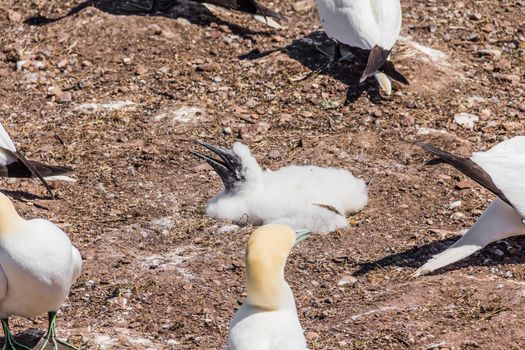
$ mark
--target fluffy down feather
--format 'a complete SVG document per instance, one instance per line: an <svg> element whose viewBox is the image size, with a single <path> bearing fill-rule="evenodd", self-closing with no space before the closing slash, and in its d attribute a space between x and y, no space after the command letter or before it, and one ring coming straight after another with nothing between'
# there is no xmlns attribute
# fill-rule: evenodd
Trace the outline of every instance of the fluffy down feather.
<svg viewBox="0 0 525 350"><path fill-rule="evenodd" d="M238 182L232 191L222 191L210 201L206 209L207 215L239 222L246 222L257 224L279 223L298 229L305 228L315 232L329 232L348 226L346 216L359 211L364 208L368 201L367 186L363 180L353 176L351 172L345 169L329 168L324 168L313 166L287 166L275 171L263 171L249 151L248 147L240 143L234 143L233 152L242 160L245 181Z"/></svg>

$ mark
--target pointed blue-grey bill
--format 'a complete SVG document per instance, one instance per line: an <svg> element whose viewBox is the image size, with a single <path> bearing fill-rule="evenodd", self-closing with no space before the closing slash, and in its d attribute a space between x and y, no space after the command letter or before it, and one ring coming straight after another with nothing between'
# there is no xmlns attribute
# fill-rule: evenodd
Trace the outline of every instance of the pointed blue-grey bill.
<svg viewBox="0 0 525 350"><path fill-rule="evenodd" d="M294 246L298 244L306 239L310 237L311 233L312 233L311 230L305 229L301 229L299 230L295 230L296 238Z"/></svg>

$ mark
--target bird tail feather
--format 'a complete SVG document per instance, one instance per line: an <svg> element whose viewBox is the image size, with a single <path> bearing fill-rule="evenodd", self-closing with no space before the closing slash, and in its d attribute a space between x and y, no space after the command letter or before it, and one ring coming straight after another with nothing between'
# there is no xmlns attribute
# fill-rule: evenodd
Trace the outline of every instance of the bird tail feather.
<svg viewBox="0 0 525 350"><path fill-rule="evenodd" d="M386 50L376 45L370 52L368 56L367 65L363 72L359 82L362 83L370 77L374 75L385 63L387 59L390 54L391 50Z"/></svg>
<svg viewBox="0 0 525 350"><path fill-rule="evenodd" d="M381 71L393 79L401 83L406 85L410 85L410 84L407 78L395 68L394 64L390 61L386 60L382 67L380 69Z"/></svg>

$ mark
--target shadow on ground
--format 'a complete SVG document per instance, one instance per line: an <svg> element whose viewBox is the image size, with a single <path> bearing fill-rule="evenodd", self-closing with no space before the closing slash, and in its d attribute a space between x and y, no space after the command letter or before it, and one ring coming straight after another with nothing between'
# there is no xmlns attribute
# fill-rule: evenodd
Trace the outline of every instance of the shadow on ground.
<svg viewBox="0 0 525 350"><path fill-rule="evenodd" d="M333 55L334 51L334 46L332 41L326 35L323 31L315 31L302 38L294 40L291 44L281 48L262 52L256 49L238 57L242 60L254 60L262 58L279 51L283 52L291 58L299 62L313 72L323 67L329 62L331 58L326 56L323 52ZM375 79L371 78L361 84L359 82L362 72L366 66L366 62L361 62L354 56L350 54L347 59L340 62L328 69L318 74L329 76L340 81L349 87L346 93L346 103L353 103L365 93L371 102L378 104L383 100L379 92L379 87ZM350 53L343 49L343 57Z"/></svg>
<svg viewBox="0 0 525 350"><path fill-rule="evenodd" d="M477 266L492 266L510 264L521 264L525 263L525 254L522 249L525 244L525 238L519 237L493 243L484 248L479 252L474 254L467 258L440 269L436 270L434 274L440 274L447 271L451 271L474 265ZM402 252L392 254L376 260L364 263L358 263L359 269L352 275L357 276L361 276L375 270L390 267L400 267L419 268L433 256L445 250L460 238L458 237L436 241L422 246L416 246ZM501 257L490 252L497 247L503 254ZM519 247L514 249L518 254L510 255L508 247Z"/></svg>
<svg viewBox="0 0 525 350"><path fill-rule="evenodd" d="M232 33L244 38L249 38L254 35L270 36L274 34L274 30L260 31L254 31L237 25L224 20L216 16L207 8L202 4L186 0L167 0L161 1L158 11L153 13L149 12L150 5L148 0L87 0L70 9L64 16L53 18L49 18L41 15L27 18L24 23L31 26L41 26L56 22L66 18L72 16L89 7L94 7L102 11L113 15L122 16L140 16L163 17L174 19L179 18L186 18L190 23L205 27L209 26L212 23L228 27Z"/></svg>
<svg viewBox="0 0 525 350"><path fill-rule="evenodd" d="M32 193L24 191L18 191L2 190L2 194L3 193L13 199L23 202L38 200L50 200L50 197L36 195Z"/></svg>
<svg viewBox="0 0 525 350"><path fill-rule="evenodd" d="M36 329L30 328L14 336L16 342L17 342L25 346L27 346L31 348L37 345L41 337L44 336L45 332ZM0 346L4 347L5 338L0 339Z"/></svg>

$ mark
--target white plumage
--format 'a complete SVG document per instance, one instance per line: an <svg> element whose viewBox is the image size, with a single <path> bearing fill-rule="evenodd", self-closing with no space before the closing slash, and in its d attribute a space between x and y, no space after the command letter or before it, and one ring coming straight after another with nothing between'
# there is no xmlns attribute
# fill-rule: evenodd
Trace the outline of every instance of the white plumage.
<svg viewBox="0 0 525 350"><path fill-rule="evenodd" d="M289 294L290 298L289 304L280 310L274 311L266 311L253 307L246 302L240 307L231 323L231 328L229 333L230 343L228 350L306 350L306 343L304 338L303 331L298 318L295 303L293 299L293 294L287 283L284 287Z"/></svg>
<svg viewBox="0 0 525 350"><path fill-rule="evenodd" d="M328 37L336 42L336 57L340 55L340 44L348 46L355 55L362 60L366 60L367 65L361 76L360 82L364 81L373 75L383 90L390 96L392 89L392 85L389 76L405 84L409 84L408 80L396 70L393 64L388 61L391 50L399 37L402 21L402 10L399 0L317 0L317 7L321 23Z"/></svg>
<svg viewBox="0 0 525 350"><path fill-rule="evenodd" d="M454 244L443 252L435 256L415 272L416 276L426 274L467 257L491 243L506 238L525 234L525 136L519 136L503 142L495 146L488 151L473 153L470 159L479 169L475 168L469 160L455 156L427 145L421 145L426 149L465 173L501 197L495 199L470 229Z"/></svg>
<svg viewBox="0 0 525 350"><path fill-rule="evenodd" d="M79 252L71 243L70 239L62 230L52 223L43 219L26 220L20 217L11 201L4 195L0 193L0 319L4 320L13 315L31 318L47 312L56 313L67 297L72 284L80 275L82 260Z"/></svg>
<svg viewBox="0 0 525 350"><path fill-rule="evenodd" d="M329 37L340 43L353 47L370 50L375 46L379 46L386 50L392 49L399 35L402 23L401 6L399 0L317 0L317 6L322 26Z"/></svg>
<svg viewBox="0 0 525 350"><path fill-rule="evenodd" d="M74 172L72 168L61 166L53 166L44 164L26 159L16 148L14 143L5 129L0 122L0 176L14 178L25 178L38 177L45 187L53 199L54 197L51 187L47 183L48 180L57 180L74 182L77 181L66 175Z"/></svg>
<svg viewBox="0 0 525 350"><path fill-rule="evenodd" d="M273 171L269 170L263 171L246 146L237 142L231 151L209 145L205 143L201 144L218 154L223 160L219 161L196 152L192 153L209 162L220 175L225 185L224 189L207 204L206 213L211 216L238 222L247 222L258 225L270 223L280 223L296 229L306 228L316 232L328 232L349 226L345 216L362 210L368 202L367 184L345 169L327 168L312 166L289 166Z"/></svg>
<svg viewBox="0 0 525 350"><path fill-rule="evenodd" d="M0 274L7 284L0 283L0 289L7 292L0 297L0 318L16 315L28 318L34 317L50 311L57 311L67 297L72 283L79 277L82 262L80 254L76 248L72 246L68 236L55 225L45 219L32 219L34 220L21 221L20 225L9 228L0 234Z"/></svg>
<svg viewBox="0 0 525 350"><path fill-rule="evenodd" d="M0 165L6 166L7 165L17 161L17 158L12 154L16 152L16 148L14 143L5 129L0 122Z"/></svg>
<svg viewBox="0 0 525 350"><path fill-rule="evenodd" d="M525 136L518 136L498 144L486 152L479 152L473 153L470 159L480 166L483 170L487 172L496 186L504 193L507 198L521 215L525 218Z"/></svg>
<svg viewBox="0 0 525 350"><path fill-rule="evenodd" d="M237 311L230 325L229 334L229 350L306 350L307 348L301 325L299 320L292 290L284 278L284 270L287 258L294 245L308 237L308 232L302 231L297 233L288 227L281 225L266 225L255 230L249 239L246 260L247 278L246 282L247 294L247 299Z"/></svg>

